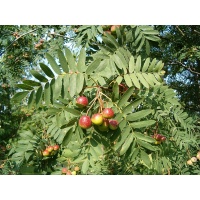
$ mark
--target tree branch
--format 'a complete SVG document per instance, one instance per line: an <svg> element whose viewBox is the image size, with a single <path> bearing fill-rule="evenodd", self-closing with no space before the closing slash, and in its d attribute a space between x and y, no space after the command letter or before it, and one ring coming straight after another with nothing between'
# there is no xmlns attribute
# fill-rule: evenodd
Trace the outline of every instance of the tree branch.
<svg viewBox="0 0 200 200"><path fill-rule="evenodd" d="M180 29L178 25L176 25L176 27L183 36L185 36L185 35L181 29Z"/></svg>
<svg viewBox="0 0 200 200"><path fill-rule="evenodd" d="M28 34L37 30L38 29L33 29L35 30L32 30L23 34L15 39L15 40L12 41L10 45L9 44L1 54L0 56L2 56L4 52L5 53L7 51L10 46L22 37Z"/></svg>
<svg viewBox="0 0 200 200"><path fill-rule="evenodd" d="M200 73L197 72L193 70L188 66L185 65L179 61L174 61L176 62L168 63L172 65L179 64L184 67L184 68L188 70L192 73L194 73L200 75Z"/></svg>

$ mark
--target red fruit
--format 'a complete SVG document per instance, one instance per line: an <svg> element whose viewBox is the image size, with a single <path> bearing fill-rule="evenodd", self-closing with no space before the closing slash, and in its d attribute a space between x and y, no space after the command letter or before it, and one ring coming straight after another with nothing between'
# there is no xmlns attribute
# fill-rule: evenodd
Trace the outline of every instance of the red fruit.
<svg viewBox="0 0 200 200"><path fill-rule="evenodd" d="M166 140L166 137L164 136L162 136L161 139L162 142Z"/></svg>
<svg viewBox="0 0 200 200"><path fill-rule="evenodd" d="M158 141L161 141L161 139L163 136L159 134L157 134L153 137Z"/></svg>
<svg viewBox="0 0 200 200"><path fill-rule="evenodd" d="M111 119L110 121L109 119L109 128L112 130L116 130L118 127L118 121L116 120Z"/></svg>
<svg viewBox="0 0 200 200"><path fill-rule="evenodd" d="M106 33L111 34L111 31L107 30L108 31L104 31L104 36L106 36L105 32Z"/></svg>
<svg viewBox="0 0 200 200"><path fill-rule="evenodd" d="M47 157L48 155L49 157L49 151L47 150L45 150L42 152L43 156Z"/></svg>
<svg viewBox="0 0 200 200"><path fill-rule="evenodd" d="M109 123L108 119L104 118L103 119L103 123L99 126L98 127L100 131L108 131L109 129Z"/></svg>
<svg viewBox="0 0 200 200"><path fill-rule="evenodd" d="M60 148L59 145L54 145L53 148L55 151L59 149Z"/></svg>
<svg viewBox="0 0 200 200"><path fill-rule="evenodd" d="M71 171L69 169L66 174L67 175L72 175Z"/></svg>
<svg viewBox="0 0 200 200"><path fill-rule="evenodd" d="M91 127L92 125L92 124L91 120L89 116L81 116L81 118L79 120L79 126L84 129L87 129Z"/></svg>
<svg viewBox="0 0 200 200"><path fill-rule="evenodd" d="M54 149L54 147L52 146L50 146L45 149L49 152L52 152Z"/></svg>
<svg viewBox="0 0 200 200"><path fill-rule="evenodd" d="M105 108L102 112L102 116L105 118L110 119L114 117L114 111L110 108Z"/></svg>
<svg viewBox="0 0 200 200"><path fill-rule="evenodd" d="M119 91L123 93L126 91L127 91L128 87L124 84L123 83L119 84Z"/></svg>
<svg viewBox="0 0 200 200"><path fill-rule="evenodd" d="M67 174L68 169L66 168L62 168L62 174Z"/></svg>
<svg viewBox="0 0 200 200"><path fill-rule="evenodd" d="M96 125L101 125L103 122L103 118L102 114L98 113L94 114L93 114L91 118L92 123Z"/></svg>
<svg viewBox="0 0 200 200"><path fill-rule="evenodd" d="M74 169L74 171L79 171L81 169L77 166L75 166Z"/></svg>
<svg viewBox="0 0 200 200"><path fill-rule="evenodd" d="M88 101L87 97L83 96L79 96L81 97L78 97L76 101L76 105L80 108L86 107L88 105Z"/></svg>
<svg viewBox="0 0 200 200"><path fill-rule="evenodd" d="M120 25L112 25L110 31L111 29L111 31L112 34L116 34L116 28L118 27L119 29Z"/></svg>

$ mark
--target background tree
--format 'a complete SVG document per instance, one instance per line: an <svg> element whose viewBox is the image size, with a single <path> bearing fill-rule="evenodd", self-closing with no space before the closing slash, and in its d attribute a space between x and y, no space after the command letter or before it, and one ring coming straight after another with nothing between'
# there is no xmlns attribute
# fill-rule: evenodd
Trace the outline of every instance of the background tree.
<svg viewBox="0 0 200 200"><path fill-rule="evenodd" d="M169 85L176 90L180 99L184 104L186 109L192 112L199 113L200 109L200 84L199 80L200 70L200 54L199 50L200 46L199 35L200 37L200 27L193 25L186 25L184 26L175 25L171 26L155 26L160 33L161 40L158 46L152 47L151 55L160 59L166 64L164 68L166 72L165 75L166 80Z"/></svg>

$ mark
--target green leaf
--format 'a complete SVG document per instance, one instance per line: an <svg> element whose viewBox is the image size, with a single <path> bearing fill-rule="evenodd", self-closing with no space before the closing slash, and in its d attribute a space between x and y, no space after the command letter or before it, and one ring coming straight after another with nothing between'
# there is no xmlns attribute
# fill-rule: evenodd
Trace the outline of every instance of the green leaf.
<svg viewBox="0 0 200 200"><path fill-rule="evenodd" d="M30 70L30 73L37 79L42 82L48 82L48 79L46 78L38 72L34 70Z"/></svg>
<svg viewBox="0 0 200 200"><path fill-rule="evenodd" d="M147 58L145 61L144 66L143 64L142 72L146 72L147 68L148 69L150 61L150 58Z"/></svg>
<svg viewBox="0 0 200 200"><path fill-rule="evenodd" d="M129 74L125 74L124 77L124 79L128 87L134 86L133 85Z"/></svg>
<svg viewBox="0 0 200 200"><path fill-rule="evenodd" d="M147 36L146 34L145 37L145 38L152 41L156 41L156 42L160 41L160 38L156 36L152 35Z"/></svg>
<svg viewBox="0 0 200 200"><path fill-rule="evenodd" d="M134 127L132 128L137 128L148 127L156 123L156 121L154 120L146 120L148 121L143 121L131 123L131 125Z"/></svg>
<svg viewBox="0 0 200 200"><path fill-rule="evenodd" d="M31 80L24 80L23 83L30 86L40 86L42 85L38 82Z"/></svg>
<svg viewBox="0 0 200 200"><path fill-rule="evenodd" d="M137 139L145 141L150 143L154 143L155 141L155 139L146 135L142 134L138 132L134 132L134 135Z"/></svg>
<svg viewBox="0 0 200 200"><path fill-rule="evenodd" d="M148 75L150 74L143 73L142 75L149 85L154 86L154 83L151 77L151 76Z"/></svg>
<svg viewBox="0 0 200 200"><path fill-rule="evenodd" d="M46 75L51 78L54 78L54 74L53 73L49 67L42 63L39 63L41 68Z"/></svg>
<svg viewBox="0 0 200 200"><path fill-rule="evenodd" d="M35 94L35 91L33 90L30 95L28 101L28 109L31 109L32 105L33 106Z"/></svg>
<svg viewBox="0 0 200 200"><path fill-rule="evenodd" d="M153 110L151 109L147 109L145 110L139 111L128 115L126 119L129 121L135 121L145 117L150 114L151 114Z"/></svg>
<svg viewBox="0 0 200 200"><path fill-rule="evenodd" d="M15 102L21 101L24 97L26 97L29 92L30 91L25 91L23 92L19 92L15 94L12 98L12 101Z"/></svg>
<svg viewBox="0 0 200 200"><path fill-rule="evenodd" d="M142 33L149 35L158 35L160 33L156 30L146 30Z"/></svg>
<svg viewBox="0 0 200 200"><path fill-rule="evenodd" d="M139 145L149 150L153 151L157 151L158 149L147 142L145 142L141 140L137 139L139 140L136 140Z"/></svg>
<svg viewBox="0 0 200 200"><path fill-rule="evenodd" d="M56 74L61 74L61 72L60 68L57 64L53 57L48 53L46 53L46 57L49 63Z"/></svg>
<svg viewBox="0 0 200 200"><path fill-rule="evenodd" d="M81 170L83 174L86 174L89 168L89 160L85 160L83 163Z"/></svg>
<svg viewBox="0 0 200 200"><path fill-rule="evenodd" d="M140 72L141 66L141 56L138 56L136 60L135 70L136 72Z"/></svg>
<svg viewBox="0 0 200 200"><path fill-rule="evenodd" d="M62 129L72 126L77 122L77 117L75 117L71 119L65 124L60 127Z"/></svg>
<svg viewBox="0 0 200 200"><path fill-rule="evenodd" d="M116 80L116 81L118 84L118 85L122 82L123 78L122 76L118 76Z"/></svg>
<svg viewBox="0 0 200 200"><path fill-rule="evenodd" d="M118 100L119 100L119 86L117 82L116 81L113 85L112 92L112 99L114 102Z"/></svg>
<svg viewBox="0 0 200 200"><path fill-rule="evenodd" d="M132 73L131 75L130 73L130 77L132 81L136 88L140 89L140 84L136 75L134 74L136 73Z"/></svg>
<svg viewBox="0 0 200 200"><path fill-rule="evenodd" d="M133 86L129 88L124 94L121 98L118 104L119 107L123 106L128 100L133 93L134 87L135 86Z"/></svg>
<svg viewBox="0 0 200 200"><path fill-rule="evenodd" d="M68 96L69 90L69 84L70 82L69 81L70 77L69 79L69 74L65 74L64 78L63 76L63 81L64 95L65 100Z"/></svg>
<svg viewBox="0 0 200 200"><path fill-rule="evenodd" d="M130 146L133 141L134 137L132 133L130 133L130 134L126 139L123 145L122 146L121 150L120 151L120 155L123 155L125 152L126 154L126 152Z"/></svg>
<svg viewBox="0 0 200 200"><path fill-rule="evenodd" d="M51 101L51 90L49 82L48 81L45 85L44 90L44 99L46 106L50 106L49 105Z"/></svg>
<svg viewBox="0 0 200 200"><path fill-rule="evenodd" d="M146 41L146 44L145 44L147 56L148 55L150 54L150 45L147 39Z"/></svg>
<svg viewBox="0 0 200 200"><path fill-rule="evenodd" d="M73 128L69 128L71 129L67 129L67 132L62 142L63 147L64 146L68 146L66 145L70 142L73 135Z"/></svg>
<svg viewBox="0 0 200 200"><path fill-rule="evenodd" d="M141 157L141 158L144 163L147 167L150 167L151 163L150 159L147 153L141 150L140 149Z"/></svg>
<svg viewBox="0 0 200 200"><path fill-rule="evenodd" d="M130 126L126 126L124 130L123 128L123 131L121 131L119 138L115 146L114 147L115 151L119 149L125 141L127 137L132 133L130 133L131 129Z"/></svg>
<svg viewBox="0 0 200 200"><path fill-rule="evenodd" d="M133 56L130 57L129 66L129 73L133 73L135 69L135 61Z"/></svg>
<svg viewBox="0 0 200 200"><path fill-rule="evenodd" d="M78 73L77 75L76 82L76 91L78 94L82 91L84 84L84 75L82 73Z"/></svg>
<svg viewBox="0 0 200 200"><path fill-rule="evenodd" d="M68 48L65 49L65 54L69 65L70 71L71 69L74 73L76 70L76 66L74 58L71 52Z"/></svg>
<svg viewBox="0 0 200 200"><path fill-rule="evenodd" d="M102 61L101 61L100 65L95 69L95 73L101 72L102 71L107 67L109 66L109 61L110 60L106 59Z"/></svg>
<svg viewBox="0 0 200 200"><path fill-rule="evenodd" d="M137 76L140 82L147 88L149 88L149 84L147 82L140 73L137 73Z"/></svg>
<svg viewBox="0 0 200 200"><path fill-rule="evenodd" d="M155 65L157 61L156 58L154 58L151 63L148 69L148 72L152 72Z"/></svg>
<svg viewBox="0 0 200 200"><path fill-rule="evenodd" d="M123 114L125 114L125 115L129 113L132 113L134 108L135 108L141 104L142 101L143 103L143 99L139 99L135 100L134 102L132 102L123 109Z"/></svg>
<svg viewBox="0 0 200 200"><path fill-rule="evenodd" d="M61 49L57 50L59 61L62 68L64 72L68 73L69 71L68 64L66 59L62 51L60 50Z"/></svg>
<svg viewBox="0 0 200 200"><path fill-rule="evenodd" d="M66 111L76 116L80 116L81 114L81 112L75 109L71 108L65 108Z"/></svg>
<svg viewBox="0 0 200 200"><path fill-rule="evenodd" d="M139 52L144 44L145 40L145 38L143 36L139 46L136 50L136 52Z"/></svg>
<svg viewBox="0 0 200 200"><path fill-rule="evenodd" d="M70 77L69 88L69 93L72 98L76 93L76 88L77 80L76 82L77 74L73 73Z"/></svg>
<svg viewBox="0 0 200 200"><path fill-rule="evenodd" d="M106 46L110 48L111 50L112 48L113 53L116 49L116 48L115 44L111 43L113 42L106 37L104 36L102 37L104 44L105 42ZM105 32L105 34L109 35L108 34L108 33Z"/></svg>
<svg viewBox="0 0 200 200"><path fill-rule="evenodd" d="M36 94L36 108L39 108L40 105L42 100L43 89L42 86L40 86L37 91Z"/></svg>
<svg viewBox="0 0 200 200"><path fill-rule="evenodd" d="M104 33L106 34L108 40L109 40L111 44L112 42L113 47L114 45L116 49L120 46L119 45L116 41L116 40L113 35L109 34L106 32Z"/></svg>
<svg viewBox="0 0 200 200"><path fill-rule="evenodd" d="M61 94L62 84L62 76L58 76L56 80L55 79L55 84L54 88L53 97L54 100L58 98Z"/></svg>
<svg viewBox="0 0 200 200"><path fill-rule="evenodd" d="M34 88L28 85L24 84L17 84L16 87L21 89L28 90L33 90Z"/></svg>
<svg viewBox="0 0 200 200"><path fill-rule="evenodd" d="M88 67L86 71L86 74L90 75L100 64L101 63L101 59L96 59L98 60L93 61Z"/></svg>
<svg viewBox="0 0 200 200"><path fill-rule="evenodd" d="M77 68L79 72L85 72L86 68L85 64L86 54L85 50L83 47L80 52L78 61Z"/></svg>

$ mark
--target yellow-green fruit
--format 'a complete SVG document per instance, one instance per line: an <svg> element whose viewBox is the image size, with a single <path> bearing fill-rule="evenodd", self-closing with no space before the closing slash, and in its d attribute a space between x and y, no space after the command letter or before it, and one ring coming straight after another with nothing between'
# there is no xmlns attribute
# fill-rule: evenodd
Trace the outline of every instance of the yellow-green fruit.
<svg viewBox="0 0 200 200"><path fill-rule="evenodd" d="M200 159L200 150L197 154L197 156L196 156L199 161Z"/></svg>
<svg viewBox="0 0 200 200"><path fill-rule="evenodd" d="M98 113L94 114L93 114L91 118L92 123L96 125L101 125L103 122L103 118L102 114Z"/></svg>
<svg viewBox="0 0 200 200"><path fill-rule="evenodd" d="M161 144L161 141L155 141L155 143L156 145Z"/></svg>
<svg viewBox="0 0 200 200"><path fill-rule="evenodd" d="M72 175L76 175L76 171L72 171L71 173Z"/></svg>
<svg viewBox="0 0 200 200"><path fill-rule="evenodd" d="M196 157L192 157L191 160L193 163L196 162L197 162L197 158Z"/></svg>
<svg viewBox="0 0 200 200"><path fill-rule="evenodd" d="M192 160L188 160L187 163L187 165L193 165L193 164Z"/></svg>

